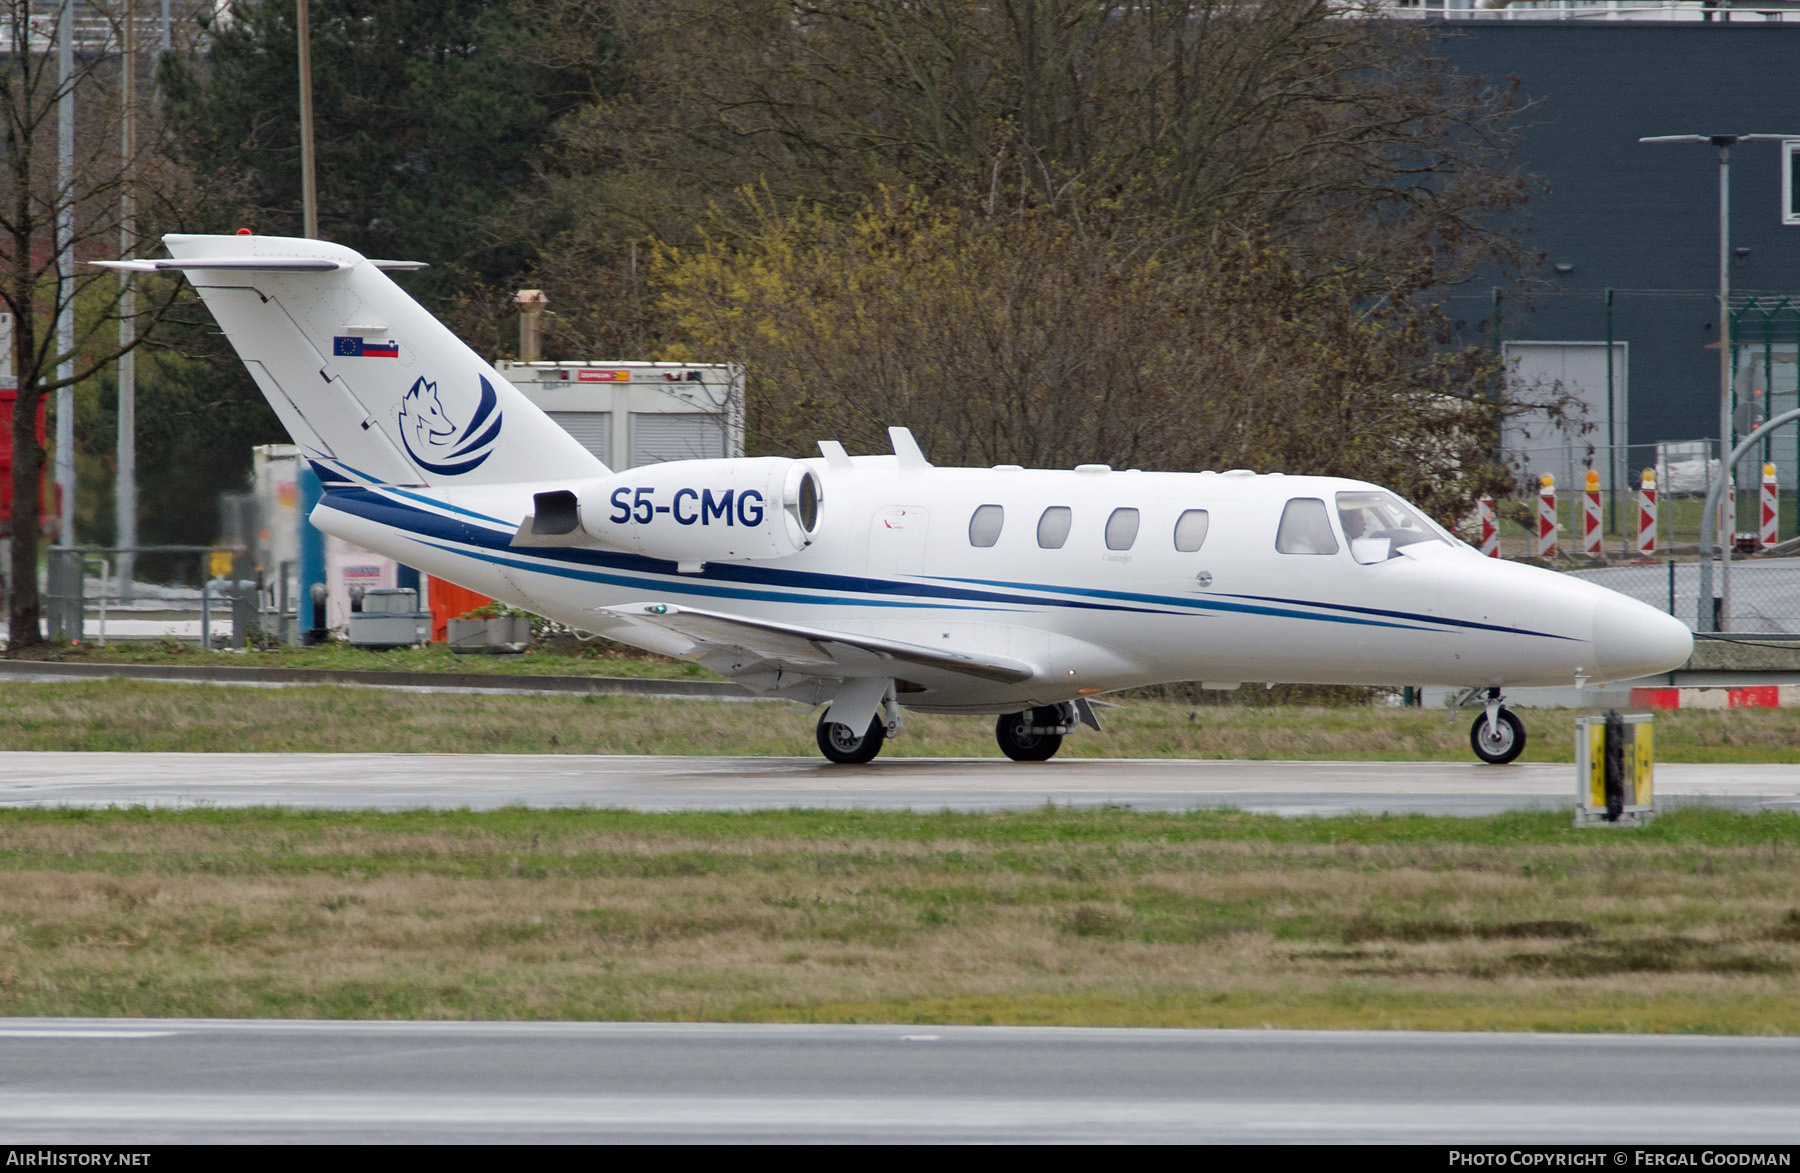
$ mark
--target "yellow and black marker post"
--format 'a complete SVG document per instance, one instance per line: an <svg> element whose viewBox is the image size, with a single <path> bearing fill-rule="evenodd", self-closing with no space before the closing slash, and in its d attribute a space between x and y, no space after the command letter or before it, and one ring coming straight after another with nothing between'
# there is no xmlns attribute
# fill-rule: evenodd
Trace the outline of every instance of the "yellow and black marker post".
<svg viewBox="0 0 1800 1173"><path fill-rule="evenodd" d="M1651 714L1620 714L1614 710L1603 717L1581 717L1576 720L1576 755L1578 784L1576 825L1636 825L1649 821L1655 814L1653 783L1653 724Z"/></svg>

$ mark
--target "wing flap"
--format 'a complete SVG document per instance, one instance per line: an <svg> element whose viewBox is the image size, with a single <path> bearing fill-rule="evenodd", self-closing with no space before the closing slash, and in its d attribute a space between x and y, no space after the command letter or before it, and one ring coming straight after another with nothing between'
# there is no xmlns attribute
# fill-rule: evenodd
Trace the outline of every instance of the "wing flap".
<svg viewBox="0 0 1800 1173"><path fill-rule="evenodd" d="M761 661L809 674L824 675L841 668L851 668L865 676L868 657L1005 683L1019 683L1037 674L1030 664L1002 657L951 652L877 637L783 623L653 602L598 609L602 613L621 621L679 635L693 643L697 651L739 650Z"/></svg>

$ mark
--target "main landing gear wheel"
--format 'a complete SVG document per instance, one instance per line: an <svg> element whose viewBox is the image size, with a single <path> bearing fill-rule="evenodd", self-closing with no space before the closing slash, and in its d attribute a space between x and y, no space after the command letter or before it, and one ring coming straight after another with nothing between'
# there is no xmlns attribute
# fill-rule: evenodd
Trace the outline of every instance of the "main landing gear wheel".
<svg viewBox="0 0 1800 1173"><path fill-rule="evenodd" d="M1471 747L1478 758L1488 764L1507 764L1519 757L1526 746L1527 736L1523 724L1511 710L1503 707L1497 710L1491 731L1486 711L1476 717L1470 732Z"/></svg>
<svg viewBox="0 0 1800 1173"><path fill-rule="evenodd" d="M836 764L864 764L873 760L879 753L886 736L886 726L882 715L878 712L866 730L860 736L851 727L830 721L828 711L818 724L816 733L818 746L825 757Z"/></svg>
<svg viewBox="0 0 1800 1173"><path fill-rule="evenodd" d="M1003 753L1013 761L1030 762L1047 761L1057 753L1063 741L1063 733L1033 732L1034 728L1064 725L1063 715L1056 707L1042 707L1022 712L999 715L996 726L996 739Z"/></svg>

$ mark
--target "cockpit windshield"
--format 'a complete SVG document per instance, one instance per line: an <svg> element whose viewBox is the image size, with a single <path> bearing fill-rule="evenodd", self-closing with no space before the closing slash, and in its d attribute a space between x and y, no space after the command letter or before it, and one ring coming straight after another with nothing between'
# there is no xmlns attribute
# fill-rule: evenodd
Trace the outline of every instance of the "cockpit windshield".
<svg viewBox="0 0 1800 1173"><path fill-rule="evenodd" d="M1346 491L1335 495L1341 523L1355 561L1366 564L1382 562L1397 555L1401 547L1422 542L1437 542L1449 544L1438 529L1409 506L1391 494L1378 491Z"/></svg>

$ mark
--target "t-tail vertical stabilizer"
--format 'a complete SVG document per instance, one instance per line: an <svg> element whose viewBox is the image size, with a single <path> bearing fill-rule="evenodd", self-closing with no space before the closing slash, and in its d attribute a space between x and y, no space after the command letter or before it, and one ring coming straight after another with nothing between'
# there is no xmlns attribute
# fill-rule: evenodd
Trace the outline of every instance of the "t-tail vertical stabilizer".
<svg viewBox="0 0 1800 1173"><path fill-rule="evenodd" d="M184 270L295 441L304 450L356 479L377 483L442 487L551 480L579 481L605 475L609 470L388 277L382 267L413 267L368 259L346 247L308 239L259 236L166 235L171 260L115 263L122 268Z"/></svg>

